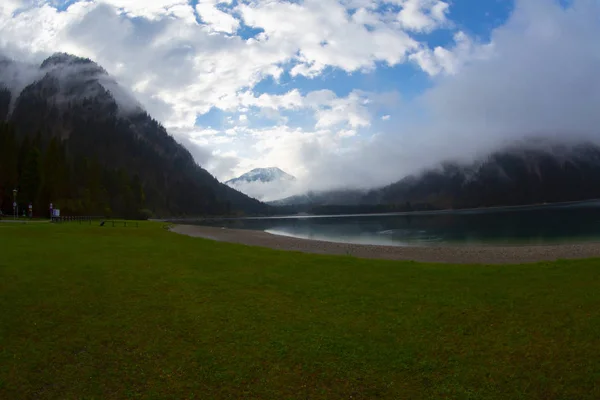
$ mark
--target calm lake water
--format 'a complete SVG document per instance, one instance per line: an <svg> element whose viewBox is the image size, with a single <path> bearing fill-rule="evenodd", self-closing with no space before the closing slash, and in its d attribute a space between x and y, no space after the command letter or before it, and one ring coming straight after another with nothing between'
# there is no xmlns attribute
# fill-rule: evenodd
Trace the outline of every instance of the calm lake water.
<svg viewBox="0 0 600 400"><path fill-rule="evenodd" d="M540 244L600 241L600 200L591 202L512 208L505 208L453 211L417 214L412 213L364 215L324 216L302 216L209 220L203 220L200 224L227 228L261 230L275 234L325 241L404 246L408 245L473 244Z"/></svg>

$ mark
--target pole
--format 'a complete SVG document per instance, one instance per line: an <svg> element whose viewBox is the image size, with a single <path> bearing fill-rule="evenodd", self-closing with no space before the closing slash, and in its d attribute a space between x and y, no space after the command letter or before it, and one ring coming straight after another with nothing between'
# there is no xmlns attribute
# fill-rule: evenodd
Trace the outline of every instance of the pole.
<svg viewBox="0 0 600 400"><path fill-rule="evenodd" d="M16 220L18 215L17 204L17 189L13 189L13 209L14 219Z"/></svg>

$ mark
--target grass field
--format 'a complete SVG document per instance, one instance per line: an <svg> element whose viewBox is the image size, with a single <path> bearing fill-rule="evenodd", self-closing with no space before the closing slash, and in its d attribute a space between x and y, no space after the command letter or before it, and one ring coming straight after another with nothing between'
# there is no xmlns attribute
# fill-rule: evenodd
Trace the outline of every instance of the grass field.
<svg viewBox="0 0 600 400"><path fill-rule="evenodd" d="M600 399L600 259L515 266L466 266L377 261L281 252L190 238L167 232L160 224L144 223L138 227L106 227L72 224L0 224L0 399L381 399Z"/></svg>

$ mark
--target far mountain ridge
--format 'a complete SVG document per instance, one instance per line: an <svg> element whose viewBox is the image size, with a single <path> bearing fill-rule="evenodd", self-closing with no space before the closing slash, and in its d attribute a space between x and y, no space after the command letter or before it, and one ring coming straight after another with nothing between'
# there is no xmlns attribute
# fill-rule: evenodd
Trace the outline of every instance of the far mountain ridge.
<svg viewBox="0 0 600 400"><path fill-rule="evenodd" d="M392 184L365 192L358 190L348 190L340 196L340 191L326 191L291 197L270 203L281 206L299 206L302 211L310 209L325 213L375 211L379 212L439 209L451 209L522 205L585 200L600 198L600 145L586 141L570 142L541 137L530 140L515 142L470 162L447 161L406 177Z"/></svg>
<svg viewBox="0 0 600 400"><path fill-rule="evenodd" d="M436 208L468 208L533 204L584 200L600 198L600 145L586 141L570 142L540 137L533 140L516 142L502 149L491 152L486 156L470 163L458 162L445 162L383 188L371 191L364 199L364 203L395 204L406 202L430 204Z"/></svg>

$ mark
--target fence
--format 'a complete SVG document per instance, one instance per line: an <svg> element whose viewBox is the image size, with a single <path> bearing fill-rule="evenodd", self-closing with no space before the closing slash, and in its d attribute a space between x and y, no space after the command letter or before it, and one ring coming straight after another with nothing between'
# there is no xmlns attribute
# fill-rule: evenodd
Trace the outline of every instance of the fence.
<svg viewBox="0 0 600 400"><path fill-rule="evenodd" d="M106 220L101 222L100 226L103 226L112 225L112 227L118 226L129 227L127 226L134 227L132 226L139 227L139 226L138 222L133 221L117 220Z"/></svg>
<svg viewBox="0 0 600 400"><path fill-rule="evenodd" d="M100 221L100 226L110 226L114 227L118 226L129 227L139 227L139 223L135 221L119 220L109 220L104 217L100 216L63 216L59 217L52 218L52 222L59 223L71 223L86 224L92 225L92 221Z"/></svg>
<svg viewBox="0 0 600 400"><path fill-rule="evenodd" d="M51 218L51 222L57 223L76 222L80 224L81 224L88 221L91 226L92 221L104 220L106 218L102 216L62 216L58 217L53 217Z"/></svg>

